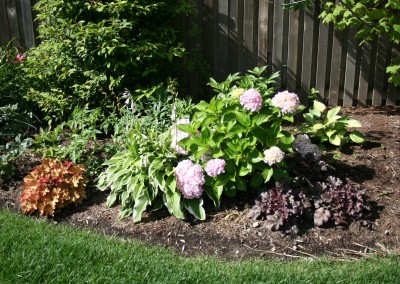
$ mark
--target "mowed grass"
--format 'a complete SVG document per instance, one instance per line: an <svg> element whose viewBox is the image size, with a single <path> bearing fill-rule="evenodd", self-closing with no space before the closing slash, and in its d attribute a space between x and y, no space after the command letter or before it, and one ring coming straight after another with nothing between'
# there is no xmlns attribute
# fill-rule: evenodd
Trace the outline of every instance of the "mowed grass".
<svg viewBox="0 0 400 284"><path fill-rule="evenodd" d="M400 261L399 257L380 258L367 260L339 262L324 260L313 261L307 260L286 261L256 260L225 262L212 257L190 258L180 257L170 250L105 236L88 230L83 231L65 226L54 226L44 221L15 214L8 211L0 211L0 283L190 283L400 283Z"/></svg>

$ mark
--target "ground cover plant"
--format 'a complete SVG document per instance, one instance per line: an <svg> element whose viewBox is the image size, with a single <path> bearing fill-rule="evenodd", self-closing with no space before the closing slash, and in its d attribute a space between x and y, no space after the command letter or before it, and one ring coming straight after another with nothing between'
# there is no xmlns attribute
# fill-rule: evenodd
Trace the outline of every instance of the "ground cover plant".
<svg viewBox="0 0 400 284"><path fill-rule="evenodd" d="M111 238L86 230L80 230L61 225L55 226L42 219L25 218L3 210L0 213L0 282L5 283L64 283L68 282L99 283L161 283L306 283L395 283L400 276L400 263L396 257L367 259L354 262L349 260L342 262L324 259L318 260L303 260L283 262L278 260L249 260L224 262L214 257L185 258L163 248L146 245L119 238Z"/></svg>

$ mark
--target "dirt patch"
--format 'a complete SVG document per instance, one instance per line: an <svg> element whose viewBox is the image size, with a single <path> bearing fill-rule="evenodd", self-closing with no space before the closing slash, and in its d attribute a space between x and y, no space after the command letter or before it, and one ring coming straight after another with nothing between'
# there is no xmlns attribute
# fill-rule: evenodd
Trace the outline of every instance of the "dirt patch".
<svg viewBox="0 0 400 284"><path fill-rule="evenodd" d="M136 224L129 218L118 220L119 206L107 208L106 203L107 193L95 191L89 192L89 198L79 207L72 206L48 222L67 224L75 226L95 229L106 234L135 239L148 243L161 245L174 248L178 253L188 256L199 255L214 255L227 259L233 259L253 257L269 257L288 258L322 256L345 257L359 257L368 253L400 253L400 108L344 108L343 112L359 120L363 126L362 131L369 140L361 146L352 145L344 149L344 153L330 151L324 156L325 161L334 167L338 176L359 184L366 193L372 209L369 225L356 220L345 228L336 227L324 228L300 228L300 234L296 236L288 235L284 236L279 232L270 232L262 222L254 222L246 217L248 211L253 205L255 194L248 193L226 202L219 210L213 210L211 204L206 205L207 221L201 222L193 219L181 220L169 215L168 210L146 213L141 223ZM14 180L3 181L0 190L0 208L9 208L19 210L19 199L22 177L38 163L37 157L28 157Z"/></svg>

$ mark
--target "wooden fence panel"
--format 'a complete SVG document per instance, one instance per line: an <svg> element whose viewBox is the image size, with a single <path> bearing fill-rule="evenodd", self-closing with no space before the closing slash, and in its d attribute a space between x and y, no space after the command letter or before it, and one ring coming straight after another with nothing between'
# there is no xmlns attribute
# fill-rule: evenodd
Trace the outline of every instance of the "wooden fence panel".
<svg viewBox="0 0 400 284"><path fill-rule="evenodd" d="M269 4L268 0L259 0L258 15L258 30L257 28L258 34L258 52L257 65L260 66L268 65L268 60L270 49L268 45L269 39L269 26L268 22L269 16Z"/></svg>
<svg viewBox="0 0 400 284"><path fill-rule="evenodd" d="M300 26L299 25L300 11L289 10L289 25L288 38L287 73L287 85L289 90L294 91L300 86L301 82L301 58L299 50L300 46L299 45L299 30Z"/></svg>
<svg viewBox="0 0 400 284"><path fill-rule="evenodd" d="M344 85L344 89L343 106L352 106L353 102L353 95L355 87L356 71L356 61L358 41L355 38L356 31L353 27L349 31L348 38L349 38L348 42L346 59L345 80Z"/></svg>
<svg viewBox="0 0 400 284"><path fill-rule="evenodd" d="M387 46L380 40L359 46L354 37L355 30L341 32L333 30L332 26L321 23L318 17L321 7L321 1L313 1L314 7L299 11L283 10L282 4L292 2L287 0L190 0L197 12L181 23L184 31L192 32L193 25L198 25L200 32L196 39L187 40L186 44L189 50L200 49L205 58L213 70L213 77L222 81L229 73L242 72L263 65L268 65L268 72L277 71L282 72L276 87L298 92L303 102L307 104L308 92L315 87L320 93L320 98L332 105L400 105L399 88L387 83L388 75L384 73L387 66L399 52L399 47ZM0 43L5 46L12 38L14 45L30 47L37 43L37 28L33 20L35 15L31 8L38 0L0 0ZM191 74L189 79L190 93L195 94L201 81L198 74Z"/></svg>

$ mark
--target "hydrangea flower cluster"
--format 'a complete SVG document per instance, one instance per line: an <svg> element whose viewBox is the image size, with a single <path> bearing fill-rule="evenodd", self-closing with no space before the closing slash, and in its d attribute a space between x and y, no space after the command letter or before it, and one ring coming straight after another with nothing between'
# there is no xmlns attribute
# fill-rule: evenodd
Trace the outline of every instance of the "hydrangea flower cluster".
<svg viewBox="0 0 400 284"><path fill-rule="evenodd" d="M293 149L297 151L303 158L312 159L316 161L320 160L322 155L322 154L320 150L317 145L311 143L311 141L308 135L304 134L301 134L297 135L295 140L293 144Z"/></svg>
<svg viewBox="0 0 400 284"><path fill-rule="evenodd" d="M172 141L171 146L174 150L175 148L176 153L182 155L187 155L188 153L184 148L176 144L179 142L179 141L190 136L190 134L180 130L179 129L177 126L177 125L186 124L190 124L190 120L188 119L181 119L176 122L176 123L172 128Z"/></svg>
<svg viewBox="0 0 400 284"><path fill-rule="evenodd" d="M225 160L221 159L212 159L208 161L206 165L205 170L208 176L213 177L215 177L219 175L220 174L225 172L224 168L226 163Z"/></svg>
<svg viewBox="0 0 400 284"><path fill-rule="evenodd" d="M264 151L264 162L271 166L282 161L284 157L284 152L280 150L280 148L276 146L274 146Z"/></svg>
<svg viewBox="0 0 400 284"><path fill-rule="evenodd" d="M239 98L245 91L246 90L242 88L238 88L234 90L233 90L231 94L232 97Z"/></svg>
<svg viewBox="0 0 400 284"><path fill-rule="evenodd" d="M263 102L262 98L259 92L255 89L249 89L242 94L239 99L240 100L240 104L245 108L253 112L258 111L261 109Z"/></svg>
<svg viewBox="0 0 400 284"><path fill-rule="evenodd" d="M175 169L175 173L177 180L177 187L186 199L192 199L197 198L201 196L203 192L203 188L202 187L205 182L205 179L203 173L202 167L198 165L193 164L190 160L184 160L178 163Z"/></svg>
<svg viewBox="0 0 400 284"><path fill-rule="evenodd" d="M272 99L271 102L273 106L280 108L283 114L292 113L294 113L298 108L300 104L299 98L298 97L295 93L291 93L287 91L277 93Z"/></svg>

